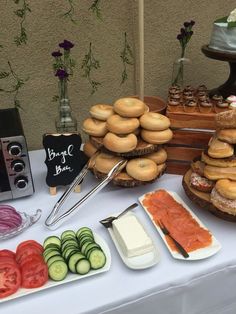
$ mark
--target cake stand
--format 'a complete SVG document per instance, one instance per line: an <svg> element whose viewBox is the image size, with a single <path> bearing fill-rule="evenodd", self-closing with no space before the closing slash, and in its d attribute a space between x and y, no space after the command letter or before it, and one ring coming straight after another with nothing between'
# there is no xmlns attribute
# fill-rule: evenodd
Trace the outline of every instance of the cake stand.
<svg viewBox="0 0 236 314"><path fill-rule="evenodd" d="M236 95L236 51L233 53L218 50L210 48L209 47L208 45L204 45L201 49L204 55L209 58L221 61L229 62L230 72L228 79L225 83L221 85L217 88L213 89L209 92L209 96L211 97L216 94L223 96L224 99L231 95Z"/></svg>

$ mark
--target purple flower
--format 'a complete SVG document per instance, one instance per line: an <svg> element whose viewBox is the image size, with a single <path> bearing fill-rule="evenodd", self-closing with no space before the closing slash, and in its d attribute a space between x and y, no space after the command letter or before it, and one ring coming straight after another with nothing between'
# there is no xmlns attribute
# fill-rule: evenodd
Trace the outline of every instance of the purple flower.
<svg viewBox="0 0 236 314"><path fill-rule="evenodd" d="M63 40L65 41L61 43L59 43L59 47L63 48L65 50L69 50L74 47L74 44L67 40Z"/></svg>
<svg viewBox="0 0 236 314"><path fill-rule="evenodd" d="M195 25L195 21L191 20L190 22L191 26Z"/></svg>
<svg viewBox="0 0 236 314"><path fill-rule="evenodd" d="M62 55L62 54L59 50L57 51L52 52L52 54L50 54L54 57L61 57Z"/></svg>
<svg viewBox="0 0 236 314"><path fill-rule="evenodd" d="M188 22L184 22L184 27L186 27L186 28L190 26L190 23Z"/></svg>
<svg viewBox="0 0 236 314"><path fill-rule="evenodd" d="M181 28L180 31L182 35L185 35L186 34L186 30L183 28Z"/></svg>
<svg viewBox="0 0 236 314"><path fill-rule="evenodd" d="M58 69L56 72L55 76L59 76L57 77L61 80L64 79L68 77L68 73L64 70L62 69Z"/></svg>
<svg viewBox="0 0 236 314"><path fill-rule="evenodd" d="M189 34L187 35L192 36L193 35L193 31L191 31L187 33Z"/></svg>
<svg viewBox="0 0 236 314"><path fill-rule="evenodd" d="M183 39L183 35L182 34L179 34L178 33L177 38L179 41Z"/></svg>

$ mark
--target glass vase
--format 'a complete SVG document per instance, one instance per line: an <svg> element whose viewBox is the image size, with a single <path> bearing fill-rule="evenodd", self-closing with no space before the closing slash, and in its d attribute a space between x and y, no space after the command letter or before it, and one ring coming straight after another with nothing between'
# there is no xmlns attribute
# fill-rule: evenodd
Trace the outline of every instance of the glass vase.
<svg viewBox="0 0 236 314"><path fill-rule="evenodd" d="M67 79L60 79L59 82L59 112L58 117L57 117L55 122L56 126L56 129L58 133L68 133L77 131L77 121L75 117L73 116L72 112L68 95L68 86Z"/></svg>
<svg viewBox="0 0 236 314"><path fill-rule="evenodd" d="M191 85L191 81L190 83L192 73L191 72L191 65L192 63L190 59L186 58L183 57L176 60L173 65L172 78L171 86L172 85L177 85L182 88L187 85Z"/></svg>

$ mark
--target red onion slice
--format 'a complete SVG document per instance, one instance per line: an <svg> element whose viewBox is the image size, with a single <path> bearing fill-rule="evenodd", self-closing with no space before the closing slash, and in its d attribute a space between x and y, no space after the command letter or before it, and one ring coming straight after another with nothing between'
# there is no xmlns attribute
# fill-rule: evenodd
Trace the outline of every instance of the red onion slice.
<svg viewBox="0 0 236 314"><path fill-rule="evenodd" d="M3 204L5 205L0 205L0 233L3 233L10 232L16 228L20 227L22 223L22 218L20 214L15 210L15 208L9 205L7 205Z"/></svg>

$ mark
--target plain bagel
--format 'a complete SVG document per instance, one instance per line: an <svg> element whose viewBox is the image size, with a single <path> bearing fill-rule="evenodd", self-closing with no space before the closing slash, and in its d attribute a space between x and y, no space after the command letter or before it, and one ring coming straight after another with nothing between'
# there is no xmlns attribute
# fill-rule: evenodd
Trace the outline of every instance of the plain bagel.
<svg viewBox="0 0 236 314"><path fill-rule="evenodd" d="M92 136L99 137L101 137L105 135L108 131L106 126L106 122L91 118L88 118L84 120L83 125L83 131L88 134Z"/></svg>
<svg viewBox="0 0 236 314"><path fill-rule="evenodd" d="M90 141L86 141L88 142L84 143L83 148L83 150L86 156L89 157L93 156L96 152L98 150Z"/></svg>
<svg viewBox="0 0 236 314"><path fill-rule="evenodd" d="M90 109L90 111L89 111L92 117L99 120L106 121L110 116L114 114L113 107L113 106L106 104L95 104L97 105L93 105Z"/></svg>
<svg viewBox="0 0 236 314"><path fill-rule="evenodd" d="M165 149L161 148L159 149L155 152L145 155L145 159L146 158L153 160L157 165L162 164L166 161L167 157L167 151L166 153Z"/></svg>
<svg viewBox="0 0 236 314"><path fill-rule="evenodd" d="M218 192L224 197L229 199L236 200L236 181L234 181L227 179L221 179L217 181L215 187Z"/></svg>
<svg viewBox="0 0 236 314"><path fill-rule="evenodd" d="M128 98L121 98L117 100L114 104L114 111L123 117L127 117L134 118L139 117L145 113L146 107L145 103L140 100L135 98L131 98L127 97Z"/></svg>
<svg viewBox="0 0 236 314"><path fill-rule="evenodd" d="M119 136L110 132L106 134L103 140L103 145L110 151L118 153L124 153L129 152L135 149L137 145L138 141L136 135L132 134L132 133L127 135L121 136Z"/></svg>
<svg viewBox="0 0 236 314"><path fill-rule="evenodd" d="M235 180L236 182L236 167L226 167L228 168L217 167L206 165L204 169L204 176L209 179L212 180L226 179Z"/></svg>
<svg viewBox="0 0 236 314"><path fill-rule="evenodd" d="M108 130L113 133L118 134L126 134L134 132L139 126L140 124L138 119L136 118L128 118L122 117L119 115L116 114L111 116L107 119L106 125Z"/></svg>
<svg viewBox="0 0 236 314"><path fill-rule="evenodd" d="M236 129L222 129L217 132L217 136L220 140L230 144L236 144Z"/></svg>
<svg viewBox="0 0 236 314"><path fill-rule="evenodd" d="M170 122L169 118L159 113L153 112L149 112L144 114L140 117L140 121L141 127L147 130L156 131L161 131L166 129L169 128L170 124Z"/></svg>
<svg viewBox="0 0 236 314"><path fill-rule="evenodd" d="M100 172L103 173L107 174L116 164L122 160L124 160L120 157L119 157L112 155L104 153L100 153L95 159L95 169Z"/></svg>
<svg viewBox="0 0 236 314"><path fill-rule="evenodd" d="M158 175L159 173L158 168L155 162L147 158L135 158L133 159L128 161L127 165L126 166L126 170L128 174L129 175L135 179L141 181L151 181L155 179Z"/></svg>
<svg viewBox="0 0 236 314"><path fill-rule="evenodd" d="M142 129L141 131L141 135L142 139L148 143L155 144L162 144L167 142L171 140L173 136L173 133L169 127L168 129L161 131L153 131Z"/></svg>
<svg viewBox="0 0 236 314"><path fill-rule="evenodd" d="M216 137L213 137L210 141L209 143L208 154L210 157L218 159L219 158L225 158L233 156L234 152L234 148L232 144L227 143L217 139Z"/></svg>
<svg viewBox="0 0 236 314"><path fill-rule="evenodd" d="M236 200L231 200L224 197L218 192L216 188L215 187L212 191L210 196L212 204L217 208L222 211L235 216L236 214Z"/></svg>
<svg viewBox="0 0 236 314"><path fill-rule="evenodd" d="M207 164L207 165L226 168L229 167L236 167L236 159L233 155L233 157L225 158L220 159L222 158L215 159L217 158L212 158L207 154L204 152L202 152L201 160Z"/></svg>

